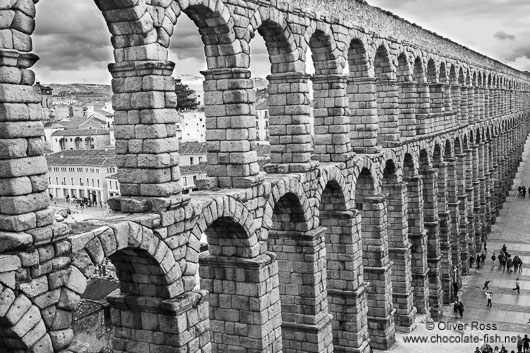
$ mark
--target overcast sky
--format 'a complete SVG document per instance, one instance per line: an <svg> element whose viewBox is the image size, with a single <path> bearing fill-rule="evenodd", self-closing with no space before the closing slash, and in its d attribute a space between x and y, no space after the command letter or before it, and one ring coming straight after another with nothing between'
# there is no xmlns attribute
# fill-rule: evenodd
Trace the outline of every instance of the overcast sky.
<svg viewBox="0 0 530 353"><path fill-rule="evenodd" d="M521 70L530 70L530 0L367 0L371 4L393 12L409 21L440 34L468 47ZM110 83L110 75L106 67L113 59L109 33L102 16L92 0L47 0L37 3L37 25L34 37L34 52L42 58L35 67L37 80L46 83ZM202 43L195 26L186 16L181 16L172 39L170 60L177 62L176 77L180 74L199 75L199 71L206 69ZM265 76L268 72L269 66L264 44L261 38L253 38L251 49L252 69L254 76Z"/></svg>

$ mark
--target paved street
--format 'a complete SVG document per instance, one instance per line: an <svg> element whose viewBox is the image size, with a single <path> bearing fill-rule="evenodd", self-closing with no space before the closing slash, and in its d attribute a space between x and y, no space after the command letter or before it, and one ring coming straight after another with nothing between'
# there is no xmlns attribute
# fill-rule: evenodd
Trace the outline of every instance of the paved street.
<svg viewBox="0 0 530 353"><path fill-rule="evenodd" d="M502 346L505 340L526 334L530 335L530 324L527 324L530 319L530 199L529 195L524 199L517 195L517 186L522 185L530 188L530 139L526 145L524 155L510 195L488 237L487 246L488 250L486 262L482 268L477 270L476 266L470 271L470 275L463 278L463 289L462 298L465 308L463 319L454 319L452 306L445 306L443 322L454 324L468 324L464 330L453 329L449 330L440 328L436 322L434 330L427 330L426 325L422 322L422 318L418 318L418 326L411 334L397 334L397 342L390 352L397 353L404 352L411 353L428 351L429 353L446 352L456 353L465 352L472 353L475 347L481 346L484 341L484 335L497 336L499 341L494 343L490 342L491 347ZM494 250L497 257L503 244L506 244L508 252L513 256L518 255L523 261L523 269L521 273L507 272L500 267L498 260L492 265L491 255ZM489 287L493 294L492 307L488 309L486 296L481 290L486 280L491 280ZM427 343L405 343L404 338L417 337L423 336L433 340L437 335L439 339ZM472 329L471 323L496 325L496 330ZM465 337L480 337L480 343L455 343ZM519 279L521 291L519 295L513 290L517 276ZM515 342L504 344L509 351L517 351ZM440 342L452 338L453 343Z"/></svg>

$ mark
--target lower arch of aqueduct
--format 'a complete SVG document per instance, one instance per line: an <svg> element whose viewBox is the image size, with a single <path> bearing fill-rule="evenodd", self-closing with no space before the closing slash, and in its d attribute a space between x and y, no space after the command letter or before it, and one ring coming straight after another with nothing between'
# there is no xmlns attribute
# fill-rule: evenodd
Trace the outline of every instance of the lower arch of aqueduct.
<svg viewBox="0 0 530 353"><path fill-rule="evenodd" d="M0 255L0 352L79 352L71 327L72 314L95 267L108 257L116 265L121 290L109 296L110 319L114 327L114 352L368 352L371 348L387 349L393 344L396 330L411 331L417 314L427 314L436 319L442 315L442 305L449 302L453 277L468 274L470 257L479 253L511 186L529 129L529 76L359 1L96 0L111 31L116 63L109 65L114 94L116 149L122 196L109 203L121 216L94 231L70 236L67 225L53 223L53 211L48 208L46 165L43 153L40 99L30 68L38 58L31 52L36 0L9 0L0 6L1 14L14 20L0 22ZM208 70L204 71L208 151L208 179L198 181L202 190L191 197L182 194L175 129L174 63L167 61L169 43L177 18L185 13L196 23L204 43ZM264 37L270 57L269 96L271 162L260 172L255 149L254 91L249 69L249 45L256 33ZM310 132L309 81L314 89L314 138ZM304 59L311 50L316 75L306 75ZM207 234L209 251L199 253L201 234Z"/></svg>

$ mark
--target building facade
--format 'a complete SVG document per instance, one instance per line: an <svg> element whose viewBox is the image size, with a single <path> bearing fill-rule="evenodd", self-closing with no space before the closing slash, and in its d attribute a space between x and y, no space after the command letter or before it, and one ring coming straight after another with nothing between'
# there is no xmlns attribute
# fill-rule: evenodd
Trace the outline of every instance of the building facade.
<svg viewBox="0 0 530 353"><path fill-rule="evenodd" d="M53 151L56 152L68 150L99 150L112 147L111 144L111 135L108 129L72 129L70 130L62 130L56 131L51 134L51 146Z"/></svg>
<svg viewBox="0 0 530 353"><path fill-rule="evenodd" d="M66 150L61 152L55 153L47 156L48 170L49 193L55 199L82 199L87 198L89 201L94 202L98 205L105 203L109 196L108 187L108 177L117 173L114 150Z"/></svg>

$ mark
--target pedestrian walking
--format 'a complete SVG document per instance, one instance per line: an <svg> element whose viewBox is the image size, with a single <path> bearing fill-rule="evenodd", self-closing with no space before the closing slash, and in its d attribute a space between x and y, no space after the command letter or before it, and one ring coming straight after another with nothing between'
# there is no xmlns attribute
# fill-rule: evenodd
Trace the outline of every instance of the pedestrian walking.
<svg viewBox="0 0 530 353"><path fill-rule="evenodd" d="M523 341L520 335L518 335L517 338L517 350L518 352L522 352L523 348Z"/></svg>
<svg viewBox="0 0 530 353"><path fill-rule="evenodd" d="M458 301L455 301L453 306L453 310L455 319L458 318L459 314L459 306Z"/></svg>
<svg viewBox="0 0 530 353"><path fill-rule="evenodd" d="M459 286L458 287L458 282L455 280L453 283L453 290L454 296L458 296Z"/></svg>
<svg viewBox="0 0 530 353"><path fill-rule="evenodd" d="M489 290L489 284L491 280L487 280L486 282L485 280L484 287L483 286L482 291L487 290Z"/></svg>
<svg viewBox="0 0 530 353"><path fill-rule="evenodd" d="M503 244L502 249L502 251L505 255L507 250L506 244Z"/></svg>
<svg viewBox="0 0 530 353"><path fill-rule="evenodd" d="M481 256L481 264L484 265L486 257L486 254L483 252Z"/></svg>
<svg viewBox="0 0 530 353"><path fill-rule="evenodd" d="M492 296L493 296L492 292L488 290L487 292L486 290L487 305L488 307L492 307Z"/></svg>
<svg viewBox="0 0 530 353"><path fill-rule="evenodd" d="M476 259L477 267L475 268L480 269L481 267L481 258L482 260L480 253L479 255L477 255Z"/></svg>
<svg viewBox="0 0 530 353"><path fill-rule="evenodd" d="M515 288L512 289L512 291L517 290L518 294L520 294L519 278L517 278L515 282Z"/></svg>
<svg viewBox="0 0 530 353"><path fill-rule="evenodd" d="M492 262L492 266L494 266L496 259L496 255L494 254L492 254L491 258Z"/></svg>

